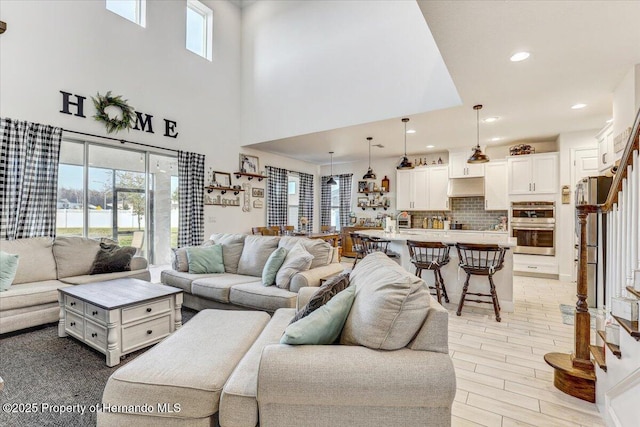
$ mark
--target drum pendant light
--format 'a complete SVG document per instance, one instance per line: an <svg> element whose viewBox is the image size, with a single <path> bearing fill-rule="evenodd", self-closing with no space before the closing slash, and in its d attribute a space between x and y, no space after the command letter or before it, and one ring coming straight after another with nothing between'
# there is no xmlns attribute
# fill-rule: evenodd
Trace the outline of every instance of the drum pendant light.
<svg viewBox="0 0 640 427"><path fill-rule="evenodd" d="M333 157L334 152L332 151L330 152L329 152L331 156L331 175L329 179L327 180L326 184L329 185L337 185L337 183L334 178L333 175L332 169Z"/></svg>
<svg viewBox="0 0 640 427"><path fill-rule="evenodd" d="M367 137L368 142L369 146L369 165L367 173L363 176L364 181L365 180L375 180L376 176L371 167L371 143L372 137Z"/></svg>
<svg viewBox="0 0 640 427"><path fill-rule="evenodd" d="M473 108L477 113L477 145L473 148L474 152L471 156L467 161L467 163L475 164L476 163L484 163L489 162L489 158L486 154L482 153L479 143L479 110L483 108L482 104L477 104Z"/></svg>
<svg viewBox="0 0 640 427"><path fill-rule="evenodd" d="M407 123L409 120L409 118L402 118L402 122L404 123L404 155L401 160L400 164L397 167L398 170L414 169L414 165L408 160L407 153L406 145Z"/></svg>

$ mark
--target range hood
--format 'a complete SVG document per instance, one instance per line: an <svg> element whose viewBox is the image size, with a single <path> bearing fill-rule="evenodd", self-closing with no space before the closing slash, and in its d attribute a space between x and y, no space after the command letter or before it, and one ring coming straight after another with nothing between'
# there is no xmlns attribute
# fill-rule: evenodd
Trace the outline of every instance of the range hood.
<svg viewBox="0 0 640 427"><path fill-rule="evenodd" d="M484 196L484 177L478 177L476 178L453 178L449 180L448 197L473 197Z"/></svg>

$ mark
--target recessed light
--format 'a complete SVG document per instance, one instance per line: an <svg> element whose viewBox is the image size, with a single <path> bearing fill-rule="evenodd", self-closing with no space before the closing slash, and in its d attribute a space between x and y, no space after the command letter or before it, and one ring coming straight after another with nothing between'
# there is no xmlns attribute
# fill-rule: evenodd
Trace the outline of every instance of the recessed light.
<svg viewBox="0 0 640 427"><path fill-rule="evenodd" d="M500 118L498 117L489 117L485 119L482 121L486 123L491 123L496 121Z"/></svg>
<svg viewBox="0 0 640 427"><path fill-rule="evenodd" d="M492 140L490 141L495 141L493 142L498 141L502 139L499 137L494 137L490 139Z"/></svg>
<svg viewBox="0 0 640 427"><path fill-rule="evenodd" d="M581 109L586 107L586 104L580 103L578 103L571 106L571 109Z"/></svg>
<svg viewBox="0 0 640 427"><path fill-rule="evenodd" d="M408 134L413 134L417 132L414 130L414 129L410 129L405 132Z"/></svg>
<svg viewBox="0 0 640 427"><path fill-rule="evenodd" d="M525 60L530 57L530 53L528 52L522 51L524 52L518 52L514 54L510 57L510 60L513 62L517 62Z"/></svg>
<svg viewBox="0 0 640 427"><path fill-rule="evenodd" d="M432 145L427 145L426 148L433 148L436 146Z"/></svg>
<svg viewBox="0 0 640 427"><path fill-rule="evenodd" d="M613 118L611 118L607 120L606 123L610 123L613 122Z"/></svg>

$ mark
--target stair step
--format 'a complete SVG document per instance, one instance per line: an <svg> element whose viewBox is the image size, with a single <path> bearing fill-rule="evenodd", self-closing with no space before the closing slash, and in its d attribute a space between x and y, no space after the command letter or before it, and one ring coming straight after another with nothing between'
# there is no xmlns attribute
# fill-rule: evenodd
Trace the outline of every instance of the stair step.
<svg viewBox="0 0 640 427"><path fill-rule="evenodd" d="M631 321L621 318L617 316L613 315L613 317L627 333L631 335L636 341L640 341L640 334L639 325L637 321Z"/></svg>
<svg viewBox="0 0 640 427"><path fill-rule="evenodd" d="M605 358L605 351L604 346L602 347L594 345L590 345L590 351L593 356L594 359L597 364L602 370L606 372L607 368Z"/></svg>
<svg viewBox="0 0 640 427"><path fill-rule="evenodd" d="M631 286L627 286L626 289L629 293L633 294L636 298L640 298L640 291L636 290L635 288Z"/></svg>
<svg viewBox="0 0 640 427"><path fill-rule="evenodd" d="M554 386L565 393L589 402L595 403L595 387L596 377L593 366L589 369L574 368L572 355L564 353L547 353L544 357L545 362L554 368Z"/></svg>
<svg viewBox="0 0 640 427"><path fill-rule="evenodd" d="M597 330L598 335L602 338L606 345L613 354L619 359L621 358L621 351L619 346L611 343L607 342L606 338L606 334L605 331L603 331L599 330L598 332ZM604 351L604 346L603 349Z"/></svg>

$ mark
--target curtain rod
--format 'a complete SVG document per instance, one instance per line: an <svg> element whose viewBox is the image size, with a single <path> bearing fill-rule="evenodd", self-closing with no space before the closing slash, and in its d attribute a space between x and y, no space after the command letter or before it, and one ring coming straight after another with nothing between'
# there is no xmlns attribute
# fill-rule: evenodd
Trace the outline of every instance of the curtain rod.
<svg viewBox="0 0 640 427"><path fill-rule="evenodd" d="M126 143L146 147L163 150L171 151L176 153L180 151L175 149L167 148L136 142L130 141L123 139L116 138L77 131L62 128L64 129L61 129L65 132L88 136L100 138L107 139L119 142L122 144Z"/></svg>

